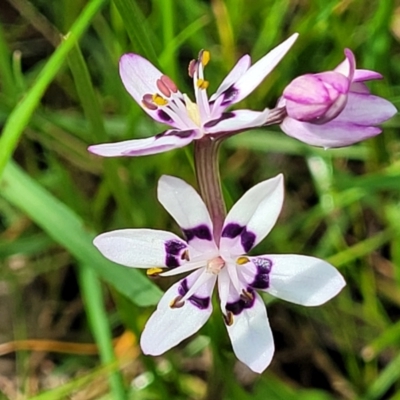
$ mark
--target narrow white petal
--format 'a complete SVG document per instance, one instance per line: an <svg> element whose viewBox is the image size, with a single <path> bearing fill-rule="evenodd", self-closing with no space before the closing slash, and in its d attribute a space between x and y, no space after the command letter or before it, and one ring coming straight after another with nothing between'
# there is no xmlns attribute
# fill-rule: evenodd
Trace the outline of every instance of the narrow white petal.
<svg viewBox="0 0 400 400"><path fill-rule="evenodd" d="M272 265L269 277L269 288L265 290L272 295L287 301L306 306L317 306L326 302L338 294L345 285L345 281L341 274L330 264L320 259L308 256L298 255L266 255L267 258L272 261Z"/></svg>
<svg viewBox="0 0 400 400"><path fill-rule="evenodd" d="M272 50L266 55L248 69L246 73L234 84L235 89L238 90L238 95L231 104L236 103L247 97L276 66L288 51L294 43L298 36L296 32L292 36Z"/></svg>
<svg viewBox="0 0 400 400"><path fill-rule="evenodd" d="M104 233L96 237L93 242L94 244L104 256L112 261L125 266L141 268L162 267L172 267L184 264L186 262L182 257L188 245L180 238L172 233L164 231L147 229L125 229ZM171 265L171 261L174 261L176 265ZM172 244L173 250L171 255L171 246Z"/></svg>
<svg viewBox="0 0 400 400"><path fill-rule="evenodd" d="M200 196L195 189L184 181L175 177L165 175L160 178L158 185L158 198L160 202L171 215L182 229L190 245L199 251L206 253L213 252L217 250L213 237L213 225L206 206Z"/></svg>
<svg viewBox="0 0 400 400"><path fill-rule="evenodd" d="M274 225L278 217L282 207L284 195L283 176L280 174L274 178L261 182L246 192L231 209L226 217L222 231L222 235L220 243L221 252L234 255L245 254L261 241L270 231Z"/></svg>
<svg viewBox="0 0 400 400"><path fill-rule="evenodd" d="M225 78L218 88L216 92L211 96L210 101L213 101L221 95L225 91L231 87L238 79L242 77L249 68L251 63L251 59L249 55L245 54L247 55L242 56L235 65Z"/></svg>
<svg viewBox="0 0 400 400"><path fill-rule="evenodd" d="M141 156L147 155L156 154L183 147L192 142L198 133L196 130L189 130L185 131L175 130L170 130L153 137L124 141L121 142L93 145L87 149L92 153L105 157Z"/></svg>
<svg viewBox="0 0 400 400"><path fill-rule="evenodd" d="M224 114L218 119L210 121L204 125L208 134L223 132L239 131L252 128L257 127L264 125L267 121L270 113L270 109L266 109L262 112L247 110L237 110Z"/></svg>
<svg viewBox="0 0 400 400"><path fill-rule="evenodd" d="M274 342L271 330L269 324L265 306L259 295L255 293L255 300L252 307L244 310L238 315L234 315L234 320L232 326L226 326L231 340L233 349L235 354L239 360L246 364L249 368L258 373L262 373L267 368L270 363L274 353Z"/></svg>
<svg viewBox="0 0 400 400"><path fill-rule="evenodd" d="M170 305L176 297L182 295L180 288L183 280L173 285L164 295L160 301L156 310L147 322L141 337L141 347L145 354L154 355L159 355L165 352L196 332L206 323L212 311L211 296L215 282L216 277L210 274L210 279L206 282L196 291L196 295L204 299L209 299L207 307L201 308L187 299L185 303L181 308L171 308ZM199 278L203 271L199 270L185 278L190 286Z"/></svg>

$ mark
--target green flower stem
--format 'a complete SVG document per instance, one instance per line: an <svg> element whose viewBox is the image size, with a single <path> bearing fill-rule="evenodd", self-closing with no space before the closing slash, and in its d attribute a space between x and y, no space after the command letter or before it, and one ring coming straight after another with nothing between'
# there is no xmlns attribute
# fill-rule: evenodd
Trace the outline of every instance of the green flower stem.
<svg viewBox="0 0 400 400"><path fill-rule="evenodd" d="M216 140L205 135L202 139L195 141L194 149L195 167L196 175L201 197L202 197L208 209L213 223L214 238L218 246L224 221L226 214L226 207L222 193L218 162L218 153L221 140Z"/></svg>

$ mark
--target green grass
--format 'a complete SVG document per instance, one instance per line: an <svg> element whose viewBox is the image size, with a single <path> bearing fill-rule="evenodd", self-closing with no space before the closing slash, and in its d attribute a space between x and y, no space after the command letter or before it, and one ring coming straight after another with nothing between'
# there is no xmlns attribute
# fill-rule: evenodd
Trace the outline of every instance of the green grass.
<svg viewBox="0 0 400 400"><path fill-rule="evenodd" d="M250 374L234 358L218 311L200 333L160 358L144 357L138 349L138 337L161 294L171 283L168 279L151 281L140 271L116 266L102 257L90 242L96 233L129 226L179 231L156 200L156 183L161 174L173 174L194 184L192 148L142 158L105 160L87 153L88 144L151 136L164 128L152 121L126 93L118 76L118 59L124 52L139 52L172 77L183 91L193 95L186 64L202 49L210 50L212 59L206 70L211 94L241 54L250 53L254 61L294 32L300 32L298 41L269 77L238 107L258 110L273 106L283 89L296 75L330 69L342 61L345 46L355 51L358 67L376 69L386 78L371 85L372 91L400 105L399 22L394 1L315 1L273 0L248 2L244 0L183 1L99 0L13 0L0 5L0 167L0 344L35 339L98 344L98 354L39 352L28 345L14 356L0 352L0 399L76 399L266 399L270 400L399 399L400 366L400 154L399 117L390 120L379 137L351 147L329 151L311 148L284 135L276 128L247 132L223 142L221 153L221 174L228 207L250 186L283 171L286 183L286 197L283 211L274 230L256 251L260 253L300 253L323 257L340 269L349 284L339 296L322 307L309 309L266 298L277 347L273 363L261 377ZM124 331L133 331L135 339L127 340Z"/></svg>

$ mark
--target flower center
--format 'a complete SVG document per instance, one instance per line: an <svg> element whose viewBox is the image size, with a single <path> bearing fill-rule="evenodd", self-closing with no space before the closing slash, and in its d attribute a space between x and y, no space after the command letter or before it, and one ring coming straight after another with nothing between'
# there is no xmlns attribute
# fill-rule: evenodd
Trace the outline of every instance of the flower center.
<svg viewBox="0 0 400 400"><path fill-rule="evenodd" d="M219 273L225 265L225 261L219 256L216 257L208 261L206 267L206 271L215 275L218 275Z"/></svg>
<svg viewBox="0 0 400 400"><path fill-rule="evenodd" d="M201 119L198 105L190 100L190 98L185 94L183 94L184 99L185 101L187 113L190 118L196 125L200 127L201 123Z"/></svg>

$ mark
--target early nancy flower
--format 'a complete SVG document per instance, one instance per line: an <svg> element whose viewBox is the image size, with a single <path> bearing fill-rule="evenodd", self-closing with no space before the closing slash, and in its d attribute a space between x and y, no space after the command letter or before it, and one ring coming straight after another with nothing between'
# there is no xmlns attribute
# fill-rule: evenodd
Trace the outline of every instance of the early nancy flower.
<svg viewBox="0 0 400 400"><path fill-rule="evenodd" d="M372 71L355 69L355 59L353 53L346 48L344 61L332 71L303 75L293 80L284 90L279 106L286 107L287 116L281 124L281 129L288 135L308 144L325 148L346 146L374 136L382 131L377 126L390 118L396 113L396 109L389 101L371 94L364 81L383 78L379 73Z"/></svg>
<svg viewBox="0 0 400 400"><path fill-rule="evenodd" d="M251 256L245 255L269 234L278 217L283 203L283 176L279 175L272 179L261 182L244 194L227 215L218 238L213 235L213 224L203 201L196 191L182 180L169 176L164 176L159 180L158 199L181 227L185 240L170 232L146 229L129 229L113 231L99 235L93 242L104 256L117 263L130 267L148 268L148 275L169 276L193 271L166 291L153 314L148 321L141 338L141 346L145 354L160 355L197 331L205 324L212 311L211 299L213 288L217 283L220 303L225 322L236 356L253 370L260 373L269 365L274 352L274 343L264 304L256 290L264 291L282 299L306 306L315 306L325 303L339 292L345 284L343 278L331 264L317 258L300 255L271 255Z"/></svg>
<svg viewBox="0 0 400 400"><path fill-rule="evenodd" d="M120 61L120 75L126 89L142 108L156 121L170 125L172 129L167 130L153 137L108 144L93 145L88 148L91 152L105 157L122 156L138 156L159 153L184 146L197 139L201 139L205 135L218 135L241 131L271 123L280 122L280 114L267 109L263 111L239 110L225 112L228 107L239 102L250 94L273 69L290 48L299 34L294 34L288 39L251 66L250 56L246 55L241 58L222 82L215 94L208 98L207 91L209 83L204 76L204 68L210 60L210 53L204 50L200 52L198 59L191 62L189 66L189 74L193 79L195 98L195 103L185 94L180 92L174 82L155 67L147 60L136 54L125 54Z"/></svg>

